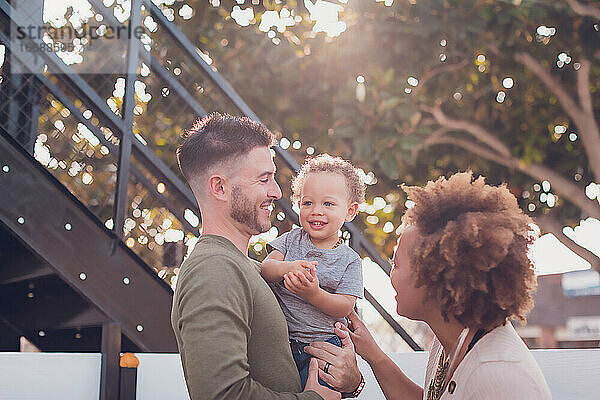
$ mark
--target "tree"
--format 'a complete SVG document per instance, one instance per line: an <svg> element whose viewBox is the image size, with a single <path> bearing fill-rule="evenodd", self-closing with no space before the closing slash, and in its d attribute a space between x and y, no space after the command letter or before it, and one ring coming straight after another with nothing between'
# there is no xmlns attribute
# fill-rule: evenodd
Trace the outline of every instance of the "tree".
<svg viewBox="0 0 600 400"><path fill-rule="evenodd" d="M507 182L525 210L534 216L543 232L550 232L599 270L600 259L562 233L563 225L576 225L584 217L600 218L600 206L594 197L593 182L600 181L600 135L593 111L598 109L599 66L599 7L592 2L564 1L414 0L334 2L312 1L284 1L240 2L231 0L155 0L161 9L185 34L203 55L234 87L266 125L289 140L304 143L299 150L290 149L300 162L313 149L339 154L376 176L368 193L371 201L358 223L384 254L391 254L394 243L393 230L406 204L403 194L397 190L397 183L421 184L440 175L470 168L493 183ZM138 95L134 130L176 172L173 154L182 133L196 117L175 90L145 66L138 77L148 95ZM151 53L206 110L236 112L235 108L171 41L160 28L149 33ZM118 77L86 77L102 97L117 109L122 101ZM291 172L282 170L279 177L284 189ZM123 15L120 1L110 6Z"/></svg>
<svg viewBox="0 0 600 400"><path fill-rule="evenodd" d="M388 160L390 167L382 169L398 174L393 168L407 162L420 165L422 156L435 158L454 147L478 158L469 160L469 164L493 179L506 179L544 232L551 232L572 250L590 262L595 269L600 270L600 258L562 233L563 224L577 224L582 217L600 218L600 203L585 195L585 185L600 178L600 132L594 114L599 100L595 94L600 76L593 60L600 57L598 49L598 7L573 1L567 3L482 1L456 2L431 1L408 7L398 5L392 12L373 20L373 27L389 26L393 19L404 25L404 40L397 36L393 39L425 44L410 52L411 60L406 67L398 58L384 61L385 73L411 77L403 86L409 94L402 99L399 87L391 91L386 83L372 90L374 101L384 107L384 112L373 112L369 120L380 126L390 126L397 120L405 123L398 131L403 137L395 147L401 151L403 146L411 150L410 158L397 157L396 163ZM549 186L541 194L542 201L532 202L531 186L540 187L536 182L548 181L557 194L551 196ZM386 102L404 104L403 110L386 112ZM445 166L451 170L463 167L454 159ZM442 146L437 151L421 154L432 146ZM415 113L408 118L401 116L408 109ZM373 35L383 37L385 33L377 32Z"/></svg>
<svg viewBox="0 0 600 400"><path fill-rule="evenodd" d="M356 222L383 255L392 254L399 217L409 204L397 187L398 183L421 184L442 175L469 168L494 183L505 182L544 232L551 232L599 271L600 258L563 234L563 225L576 225L584 217L600 218L600 208L593 190L600 179L600 136L594 110L598 110L600 9L594 2L517 0L427 0L283 1L153 0L197 47L199 54L223 75L268 127L298 145L289 149L300 163L307 154L327 151L351 160L371 177L368 204ZM39 155L69 189L110 226L116 152L94 144L75 116L55 100L45 97L40 118ZM125 242L170 284L177 270L172 260L181 258L185 244L196 240L176 214L159 202L157 194L165 192L165 186L134 156ZM198 115L179 95L180 88L169 84L145 62L137 76L134 132L177 173L174 152L182 133ZM208 111L239 112L160 27L153 27L153 19L146 8L141 15L149 31L143 43L174 80ZM82 75L117 115L122 104L124 81L117 73L104 76ZM126 1L103 1L123 20L127 19ZM119 142L103 121L93 115L91 120L114 145ZM280 168L277 176L288 198L290 171ZM277 215L280 232L289 229L291 222ZM266 254L261 242L251 248L258 258ZM75 100L82 113L91 113L84 101ZM76 14L72 8L65 16L65 22Z"/></svg>
<svg viewBox="0 0 600 400"><path fill-rule="evenodd" d="M543 232L551 233L600 271L600 258L565 235L561 227L576 224L584 217L600 218L600 205L593 195L586 196L586 187L600 180L600 133L594 113L600 100L596 93L600 84L599 19L600 8L591 2L495 1L474 0L466 1L433 0L427 1L396 1L390 8L379 2L350 2L340 16L347 24L347 30L334 40L311 30L315 23L307 18L306 9L295 3L265 2L254 10L255 17L249 28L240 29L230 17L236 2L223 2L217 10L225 20L215 23L227 36L228 46L219 47L219 40L207 40L214 30L181 24L190 37L205 45L218 67L267 124L290 138L316 144L319 150L335 152L374 172L380 180L371 195L381 195L400 213L405 198L394 194L397 182L420 183L446 173L469 168L495 182L507 181L524 209L532 215ZM303 18L302 23L271 35L270 40L257 28L266 9L280 11L285 7ZM394 240L381 232L381 226L395 214L374 210L379 222L364 224L387 254ZM195 9L215 13L205 2L189 2Z"/></svg>

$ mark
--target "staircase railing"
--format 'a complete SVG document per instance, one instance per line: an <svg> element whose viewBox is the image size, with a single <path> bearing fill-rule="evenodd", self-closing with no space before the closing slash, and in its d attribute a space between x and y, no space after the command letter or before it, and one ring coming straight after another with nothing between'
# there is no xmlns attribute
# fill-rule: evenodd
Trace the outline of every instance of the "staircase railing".
<svg viewBox="0 0 600 400"><path fill-rule="evenodd" d="M131 34L127 41L125 74L80 75L53 52L40 53L45 72L39 72L40 64L27 59L27 55L10 47L15 45L7 31L0 31L0 41L6 48L3 77L10 80L17 75L5 72L17 64L31 73L19 75L24 81L18 86L4 82L0 100L8 100L3 107L17 107L19 112L15 115L8 109L0 110L0 116L6 115L6 124L21 125L24 117L29 126L29 132L21 142L41 162L113 232L116 240L121 240L134 251L150 266L161 266L155 269L161 277L172 283L176 275L178 263L199 234L200 216L194 196L181 178L176 165L174 154L179 134L196 118L206 115L205 109L216 109L248 116L257 121L261 121L226 80L210 65L202 54L151 0L133 0L128 24L139 27L148 16L156 23L155 34L151 36L152 46ZM368 256L389 275L390 265L353 223L345 223L343 236L359 254ZM422 349L367 289L364 297L414 351ZM32 23L27 15L4 0L0 0L0 14L13 25L26 26ZM278 225L288 227L298 223L298 216L285 198L277 202ZM113 10L98 0L89 0L96 15L101 15L108 26L122 26ZM291 175L299 166L293 155L278 145L274 147L278 157ZM154 129L168 131L170 135L152 135ZM143 91L153 99L145 102ZM147 125L150 119L157 120L153 126Z"/></svg>

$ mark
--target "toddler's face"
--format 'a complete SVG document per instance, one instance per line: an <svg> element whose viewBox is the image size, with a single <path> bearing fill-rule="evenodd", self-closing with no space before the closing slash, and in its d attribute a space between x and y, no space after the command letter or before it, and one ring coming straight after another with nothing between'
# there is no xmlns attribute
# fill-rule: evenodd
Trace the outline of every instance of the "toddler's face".
<svg viewBox="0 0 600 400"><path fill-rule="evenodd" d="M305 231L310 235L312 241L317 247L324 248L332 247L337 242L339 230L345 221L351 221L356 214L358 204L349 202L345 179L341 174L325 172L308 173L305 179L299 202L300 214L300 222Z"/></svg>

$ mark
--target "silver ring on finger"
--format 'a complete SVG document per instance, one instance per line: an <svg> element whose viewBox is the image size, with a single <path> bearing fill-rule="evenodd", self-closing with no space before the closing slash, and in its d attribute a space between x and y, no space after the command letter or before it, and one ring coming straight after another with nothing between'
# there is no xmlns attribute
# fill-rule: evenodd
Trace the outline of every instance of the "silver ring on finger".
<svg viewBox="0 0 600 400"><path fill-rule="evenodd" d="M326 363L324 367L324 372L327 373L328 373L329 368L331 365L331 363L327 362Z"/></svg>

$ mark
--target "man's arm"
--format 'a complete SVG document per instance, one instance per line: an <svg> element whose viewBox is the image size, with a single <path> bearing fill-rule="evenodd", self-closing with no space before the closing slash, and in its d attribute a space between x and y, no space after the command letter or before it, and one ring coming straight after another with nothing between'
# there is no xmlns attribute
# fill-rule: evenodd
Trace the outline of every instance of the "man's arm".
<svg viewBox="0 0 600 400"><path fill-rule="evenodd" d="M295 393L278 393L262 385L250 377L247 353L247 344L250 334L250 322L252 318L252 290L244 275L232 261L225 257L212 257L209 265L202 265L202 269L191 270L180 279L176 306L179 318L176 322L176 328L180 333L182 345L180 349L188 387L192 399L232 399L236 400L259 399L322 399L315 392Z"/></svg>

